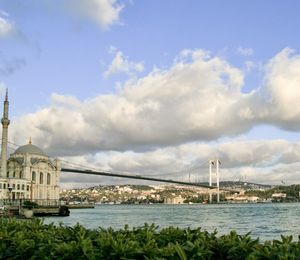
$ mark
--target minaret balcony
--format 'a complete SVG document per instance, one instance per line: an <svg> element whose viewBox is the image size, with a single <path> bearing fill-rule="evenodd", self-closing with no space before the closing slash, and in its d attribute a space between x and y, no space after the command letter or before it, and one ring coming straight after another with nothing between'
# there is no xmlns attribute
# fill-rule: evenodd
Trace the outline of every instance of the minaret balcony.
<svg viewBox="0 0 300 260"><path fill-rule="evenodd" d="M9 125L10 124L10 120L5 118L2 118L1 122L3 126L4 125Z"/></svg>

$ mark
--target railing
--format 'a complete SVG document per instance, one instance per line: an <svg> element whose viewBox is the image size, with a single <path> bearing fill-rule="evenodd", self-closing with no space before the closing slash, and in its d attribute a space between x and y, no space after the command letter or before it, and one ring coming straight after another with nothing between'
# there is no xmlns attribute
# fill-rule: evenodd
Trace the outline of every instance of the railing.
<svg viewBox="0 0 300 260"><path fill-rule="evenodd" d="M19 206L20 204L20 200L15 200L5 199L1 199L0 201L0 205L3 206Z"/></svg>
<svg viewBox="0 0 300 260"><path fill-rule="evenodd" d="M0 206L22 206L24 202L25 201L29 201L25 199L17 199L13 200L7 199L3 199L1 200L0 201ZM61 204L59 200L50 200L37 199L33 200L29 200L36 203L40 206L60 206Z"/></svg>
<svg viewBox="0 0 300 260"><path fill-rule="evenodd" d="M47 199L49 200L45 199L47 200L43 199L45 200L41 199L35 199L30 201L37 203L40 206L60 206L61 204L59 200L57 200L51 199L53 200Z"/></svg>

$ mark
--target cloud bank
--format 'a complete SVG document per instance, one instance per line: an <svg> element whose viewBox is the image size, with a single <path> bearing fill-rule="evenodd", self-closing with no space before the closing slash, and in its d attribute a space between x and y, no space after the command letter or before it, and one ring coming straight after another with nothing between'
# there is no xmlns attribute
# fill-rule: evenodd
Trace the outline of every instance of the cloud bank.
<svg viewBox="0 0 300 260"><path fill-rule="evenodd" d="M188 181L190 176L192 181L199 181L203 182L208 181L208 159L217 158L221 161L221 180L240 180L260 183L279 184L283 181L288 184L296 183L300 182L299 168L300 164L300 142L292 143L285 140L249 140L237 139L230 142L219 143L214 145L201 143L194 143L184 144L177 146L162 148L142 153L129 151L125 152L118 152L114 151L106 152L100 152L93 155L89 155L72 157L66 157L65 159L81 165L90 165L98 169L116 172L126 172L130 174L137 174L167 179L171 178L183 181ZM119 182L121 180L111 178L88 176L82 176L74 174L64 174L65 187L72 185L77 181L79 186L84 182L88 187L95 183L111 183L115 181ZM129 182L124 179L124 183Z"/></svg>
<svg viewBox="0 0 300 260"><path fill-rule="evenodd" d="M299 122L300 118L300 107L298 106L300 99L300 56L296 54L293 50L286 48L274 57L266 66L265 87L265 94L268 99L268 118L265 120L287 130L296 131L300 131L300 126Z"/></svg>
<svg viewBox="0 0 300 260"><path fill-rule="evenodd" d="M100 95L90 100L82 102L73 97L62 96L57 94L52 95L52 105L33 114L27 115L17 120L15 137L23 138L18 125L24 130L24 123L37 142L49 145L45 149L50 151L59 144L59 150L63 147L67 150L74 151L73 147L80 147L75 153L82 154L90 151L107 150L143 149L149 146L163 146L198 140L213 140L222 136L235 135L243 132L250 128L255 117L251 101L256 98L256 93L244 94L240 91L243 84L243 75L241 71L231 66L225 61L217 57L207 57L201 50L180 58L167 70L155 69L145 77L139 79L133 83L129 82L125 83L122 89L116 95Z"/></svg>
<svg viewBox="0 0 300 260"><path fill-rule="evenodd" d="M297 105L300 101L300 56L290 49L286 48L273 57L264 67L265 75L261 87L248 93L243 93L244 75L242 70L231 65L225 60L217 56L212 56L204 50L184 50L174 60L173 64L167 69L154 68L150 73L133 81L127 81L115 94L99 95L88 100L81 101L75 97L52 94L52 104L33 113L22 116L12 122L11 135L15 143L24 143L29 132L35 143L51 155L62 156L71 160L82 160L84 164L92 164L107 170L135 172L142 174L169 173L181 167L179 163L218 157L223 161L223 179L234 179L246 176L253 181L267 180L277 182L281 179L296 180L295 175L300 155L299 143L292 144L284 140L264 141L241 141L229 143L219 143L216 147L206 142L219 140L223 137L234 139L238 136L261 124L267 124L291 131L299 131L300 110Z"/></svg>
<svg viewBox="0 0 300 260"><path fill-rule="evenodd" d="M268 62L266 68L265 85L262 89L246 93L241 92L244 83L243 72L219 57L210 57L206 52L199 50L182 53L176 59L171 67L165 70L155 69L147 75L133 82L127 82L120 91L115 94L97 96L89 100L81 101L74 97L52 94L52 105L17 119L14 124L14 138L19 144L24 138L24 133L30 133L37 143L52 154L63 155L77 155L96 152L100 150L144 150L196 141L209 141L228 136L234 136L244 133L256 125L268 123L288 130L299 131L300 108L296 105L300 100L299 88L300 78L300 56L293 54L290 49L285 49Z"/></svg>

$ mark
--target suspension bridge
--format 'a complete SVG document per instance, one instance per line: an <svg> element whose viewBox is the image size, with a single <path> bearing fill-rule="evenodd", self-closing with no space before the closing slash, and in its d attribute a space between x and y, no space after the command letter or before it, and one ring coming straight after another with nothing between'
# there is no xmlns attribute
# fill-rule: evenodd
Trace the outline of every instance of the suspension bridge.
<svg viewBox="0 0 300 260"><path fill-rule="evenodd" d="M60 160L62 164L61 172L70 173L74 173L86 175L90 175L105 176L113 178L120 178L140 180L163 183L167 183L187 186L191 186L213 190L217 193L217 201L219 201L220 192L219 179L219 170L220 162L218 159L210 160L201 160L199 159L194 161L189 165L185 165L180 171L172 172L162 172L164 171L150 173L148 176L132 173L119 172L103 170L98 168L93 168L86 165L82 165L74 163L61 159ZM200 173L207 180L208 178L208 185L202 182L197 181L195 177L199 177ZM18 145L11 142L9 142L8 149L15 150ZM212 180L214 175L216 179L216 186L214 186ZM181 176L182 180L175 179L173 178L177 176ZM222 188L221 190L233 191L229 189ZM164 178L154 177L156 176L164 176ZM165 177L167 176L172 176L172 179ZM211 200L211 191L210 193L210 202ZM213 168L215 169L213 175ZM204 169L206 173L203 174ZM210 166L207 168L205 167Z"/></svg>
<svg viewBox="0 0 300 260"><path fill-rule="evenodd" d="M171 173L172 175L185 172L188 176L189 181L182 181L173 179L159 178L145 176L120 173L90 169L84 169L84 165L79 165L62 160L65 165L71 164L72 165L77 165L77 168L70 168L62 167L61 170L63 172L75 173L91 175L106 176L116 178L123 178L139 180L143 180L155 182L166 183L204 188L211 190L216 190L217 196L217 202L221 201L220 200L219 170L220 162L217 158L213 160L206 160L201 163L195 162L189 167L185 167L184 171L175 172ZM210 165L209 166L209 180L208 185L201 183L195 182L191 182L191 173L206 164ZM216 186L212 186L213 172L213 167L215 167L216 181ZM212 202L212 191L209 194L209 201ZM234 191L231 189L222 188L221 190L226 191ZM171 175L168 173L164 175Z"/></svg>
<svg viewBox="0 0 300 260"><path fill-rule="evenodd" d="M217 189L219 181L219 160L201 160L199 159L194 161L188 165L176 165L175 168L182 168L178 171L168 172L159 171L161 172L151 172L146 176L134 173L130 173L111 171L104 170L97 168L72 162L60 158L62 165L61 171L68 173L77 173L87 175L92 175L105 176L115 178L123 178L128 179L143 180L155 182L166 183L198 187L210 189ZM208 186L202 182L196 179L201 175L207 180L208 179L207 170L202 167L207 167L205 166L209 165L209 179ZM12 142L8 141L8 150L14 151L21 146ZM212 166L217 166L215 171L216 177L216 186L212 186ZM171 176L178 179L163 178L157 178L153 176ZM183 180L178 180L179 175ZM203 170L206 170L206 173L203 173Z"/></svg>
<svg viewBox="0 0 300 260"><path fill-rule="evenodd" d="M148 176L146 176L135 173L129 172L131 173L113 171L109 171L98 168L93 167L72 162L60 158L62 165L61 171L63 172L84 174L85 175L92 175L105 176L115 178L120 178L142 180L150 181L155 182L167 183L190 186L200 187L210 189L214 189L218 188L219 176L219 160L206 160L201 159L195 160L188 165L177 165L174 167L182 169L178 171L172 171L164 172L164 171L148 173ZM8 150L14 152L21 145L8 141ZM216 186L212 186L212 166L216 166L216 172L215 170L216 180ZM201 180L208 180L207 164L209 167L209 185L203 184L204 181L200 182L198 178L200 175L205 178ZM152 176L171 176L176 179L157 178ZM182 179L183 180L178 180L178 176ZM203 173L204 169L207 172Z"/></svg>

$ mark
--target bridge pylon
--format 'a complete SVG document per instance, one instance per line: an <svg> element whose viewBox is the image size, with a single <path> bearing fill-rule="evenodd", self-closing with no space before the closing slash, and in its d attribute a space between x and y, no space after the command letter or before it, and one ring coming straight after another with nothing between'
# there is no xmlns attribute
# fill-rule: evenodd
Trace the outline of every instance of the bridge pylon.
<svg viewBox="0 0 300 260"><path fill-rule="evenodd" d="M215 159L213 160L209 160L209 186L212 186L212 169L215 168L216 176L217 195L217 203L221 202L220 201L220 189L219 182L220 178L219 173L220 163L219 159ZM212 190L210 190L209 195L209 203L212 203Z"/></svg>

